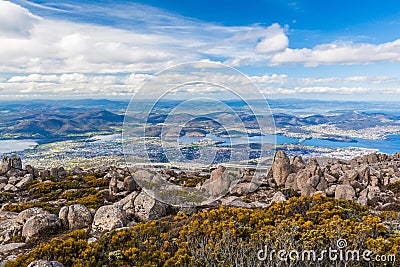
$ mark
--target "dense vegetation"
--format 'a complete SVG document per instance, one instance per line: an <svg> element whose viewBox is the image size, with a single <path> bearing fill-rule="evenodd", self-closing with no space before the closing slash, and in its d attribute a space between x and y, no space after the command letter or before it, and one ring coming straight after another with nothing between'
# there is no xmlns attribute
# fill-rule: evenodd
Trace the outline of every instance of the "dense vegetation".
<svg viewBox="0 0 400 267"><path fill-rule="evenodd" d="M45 210L57 214L62 206L74 204L82 204L89 208L97 209L104 204L104 199L109 195L104 192L104 189L108 188L108 181L99 175L91 174L83 177L71 175L60 181L54 179L42 182L35 180L27 184L25 189L28 201L24 203L20 203L7 193L3 193L0 196L0 203L14 200L18 203L13 203L6 205L3 209L3 211L21 212L23 210L34 207L41 207Z"/></svg>
<svg viewBox="0 0 400 267"><path fill-rule="evenodd" d="M28 254L19 256L15 261L6 263L6 267L25 266L30 262L39 259L56 260L67 266L208 266L276 266L279 261L275 258L271 261L259 261L256 254L260 249L277 250L283 249L289 251L293 249L300 251L307 249L313 249L319 252L328 247L335 248L337 239L344 239L348 242L346 249L369 249L375 254L393 254L398 256L400 251L400 236L395 223L399 218L396 212L383 212L379 216L371 213L367 208L345 200L338 201L318 195L313 197L293 197L289 201L274 204L266 210L222 207L217 209L207 210L191 215L180 212L175 216L166 217L160 220L137 224L132 228L126 228L110 232L95 242L89 244L87 231L81 230L75 231L41 244ZM280 266L328 266L333 263L327 257L324 261L288 262L279 262ZM367 262L351 260L347 266L374 266ZM345 266L344 260L338 266Z"/></svg>

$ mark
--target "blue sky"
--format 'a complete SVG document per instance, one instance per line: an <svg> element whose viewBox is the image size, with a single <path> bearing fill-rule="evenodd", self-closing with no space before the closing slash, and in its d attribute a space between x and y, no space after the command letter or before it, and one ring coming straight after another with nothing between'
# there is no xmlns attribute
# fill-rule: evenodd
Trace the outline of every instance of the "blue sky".
<svg viewBox="0 0 400 267"><path fill-rule="evenodd" d="M129 98L142 82L167 67L190 61L201 60L220 62L236 68L250 76L264 93L271 98L295 97L299 98L357 100L400 100L400 1L288 1L268 0L246 1L159 1L153 0L131 1L36 1L13 0L0 2L0 98L65 98L88 97Z"/></svg>

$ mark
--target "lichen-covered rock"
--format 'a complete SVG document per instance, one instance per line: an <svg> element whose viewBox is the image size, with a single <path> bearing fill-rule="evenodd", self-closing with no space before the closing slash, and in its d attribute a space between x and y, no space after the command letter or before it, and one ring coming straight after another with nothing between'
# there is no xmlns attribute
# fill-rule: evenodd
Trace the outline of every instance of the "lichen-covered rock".
<svg viewBox="0 0 400 267"><path fill-rule="evenodd" d="M21 187L25 186L25 184L33 181L33 175L31 174L26 174L15 186L18 188L23 188Z"/></svg>
<svg viewBox="0 0 400 267"><path fill-rule="evenodd" d="M284 185L288 176L291 172L291 167L289 158L284 151L280 150L278 150L275 154L272 166L272 174L278 186L280 186Z"/></svg>
<svg viewBox="0 0 400 267"><path fill-rule="evenodd" d="M137 185L136 182L132 176L128 176L124 178L123 186L125 191L131 192L136 190L137 189Z"/></svg>
<svg viewBox="0 0 400 267"><path fill-rule="evenodd" d="M36 215L28 219L24 225L23 224L22 233L22 237L24 237L26 241L27 241L38 238L43 234L47 234L58 230L61 228L61 222L59 218L55 215L53 214L39 214L41 215Z"/></svg>
<svg viewBox="0 0 400 267"><path fill-rule="evenodd" d="M18 156L12 156L11 159L11 168L19 170L22 170L22 161L20 157Z"/></svg>
<svg viewBox="0 0 400 267"><path fill-rule="evenodd" d="M116 205L106 205L108 206L103 206L98 209L95 214L92 225L92 231L94 232L101 233L115 229L124 227L126 224L126 218L123 211L121 207Z"/></svg>
<svg viewBox="0 0 400 267"><path fill-rule="evenodd" d="M353 187L349 185L337 185L336 187L335 194L335 198L338 199L343 199L352 200L355 198L356 194L356 193Z"/></svg>
<svg viewBox="0 0 400 267"><path fill-rule="evenodd" d="M143 191L134 199L135 213L136 217L143 221L154 220L166 215L166 205L163 203L153 198L147 194Z"/></svg>
<svg viewBox="0 0 400 267"><path fill-rule="evenodd" d="M83 205L79 204L74 204L76 205L66 206L62 207L59 213L59 217L64 227L65 227L71 230L74 230L82 228L87 227L92 224L92 216L89 210Z"/></svg>
<svg viewBox="0 0 400 267"><path fill-rule="evenodd" d="M16 218L15 222L19 225L23 225L25 224L27 220L36 215L46 214L50 214L49 212L42 209L43 208L36 207L32 207L34 208L29 208L20 212Z"/></svg>
<svg viewBox="0 0 400 267"><path fill-rule="evenodd" d="M0 175L6 174L7 172L11 170L11 159L5 156L4 156L1 163L0 168Z"/></svg>
<svg viewBox="0 0 400 267"><path fill-rule="evenodd" d="M125 214L126 218L129 219L133 219L135 215L135 210L134 201L135 199L139 194L140 193L135 191L131 193L124 198L113 204L119 206L120 206Z"/></svg>

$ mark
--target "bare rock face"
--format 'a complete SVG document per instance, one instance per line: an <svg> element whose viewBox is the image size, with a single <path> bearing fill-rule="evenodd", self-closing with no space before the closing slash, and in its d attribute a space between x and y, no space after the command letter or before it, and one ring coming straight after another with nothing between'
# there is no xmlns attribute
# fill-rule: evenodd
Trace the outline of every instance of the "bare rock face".
<svg viewBox="0 0 400 267"><path fill-rule="evenodd" d="M117 178L113 177L112 177L109 184L109 188L110 196L112 197L116 195L119 191L118 186L118 182Z"/></svg>
<svg viewBox="0 0 400 267"><path fill-rule="evenodd" d="M310 158L307 163L305 169L312 175L310 176L314 176L317 175L322 176L322 172L318 162L315 158Z"/></svg>
<svg viewBox="0 0 400 267"><path fill-rule="evenodd" d="M364 162L369 164L373 164L379 162L379 158L377 154L375 153L371 153L373 154L369 154L363 157Z"/></svg>
<svg viewBox="0 0 400 267"><path fill-rule="evenodd" d="M135 214L135 209L134 202L135 198L139 195L139 192L135 191L131 193L124 198L113 204L121 207L125 215L128 220L132 220L134 218Z"/></svg>
<svg viewBox="0 0 400 267"><path fill-rule="evenodd" d="M294 190L298 190L297 181L296 177L297 175L296 173L293 173L289 174L286 180L285 184L285 188L290 188Z"/></svg>
<svg viewBox="0 0 400 267"><path fill-rule="evenodd" d="M364 165L358 170L360 181L366 185L369 183L370 179L370 171L371 171L369 166L368 165Z"/></svg>
<svg viewBox="0 0 400 267"><path fill-rule="evenodd" d="M210 179L206 180L201 186L201 189L206 191L209 195L214 196L219 196L224 195L228 193L233 181L236 179L227 172L225 167L221 166L219 166L219 167L211 172Z"/></svg>
<svg viewBox="0 0 400 267"><path fill-rule="evenodd" d="M311 173L304 169L305 170L300 170L296 175L295 179L297 184L297 188L300 190L301 190L311 176Z"/></svg>
<svg viewBox="0 0 400 267"><path fill-rule="evenodd" d="M0 167L0 173L1 175L5 174L9 171L11 170L11 159L7 157L3 157Z"/></svg>
<svg viewBox="0 0 400 267"><path fill-rule="evenodd" d="M213 170L210 175L210 179L208 179L212 182L220 178L224 173L226 169L225 167L220 165L217 169Z"/></svg>
<svg viewBox="0 0 400 267"><path fill-rule="evenodd" d="M56 261L39 260L37 261L32 262L27 266L30 267L65 267L62 264Z"/></svg>
<svg viewBox="0 0 400 267"><path fill-rule="evenodd" d="M121 207L113 205L106 205L108 206L103 206L98 209L95 214L92 225L92 231L96 232L101 233L115 229L124 227L126 224L126 219Z"/></svg>
<svg viewBox="0 0 400 267"><path fill-rule="evenodd" d="M20 212L16 218L16 219L15 223L19 225L24 225L27 221L29 219L34 216L44 214L50 214L49 212L37 207L33 207L22 211L23 212Z"/></svg>
<svg viewBox="0 0 400 267"><path fill-rule="evenodd" d="M296 172L301 169L305 168L306 165L302 157L298 155L299 156L295 156L293 159L292 165L292 169Z"/></svg>
<svg viewBox="0 0 400 267"><path fill-rule="evenodd" d="M128 176L124 178L123 186L125 191L132 192L136 190L137 189L137 185L136 182L132 176Z"/></svg>
<svg viewBox="0 0 400 267"><path fill-rule="evenodd" d="M284 151L280 150L278 150L275 154L272 166L272 174L278 186L280 186L284 185L288 176L291 172L291 168L290 161L289 157L286 155Z"/></svg>
<svg viewBox="0 0 400 267"><path fill-rule="evenodd" d="M12 156L11 159L11 168L19 170L22 170L22 161L20 157L18 156Z"/></svg>
<svg viewBox="0 0 400 267"><path fill-rule="evenodd" d="M165 215L166 215L166 205L163 203L156 200L147 194L143 191L134 199L135 213L136 217L143 221L153 220L158 219Z"/></svg>
<svg viewBox="0 0 400 267"><path fill-rule="evenodd" d="M17 188L21 188L25 186L26 183L34 181L33 180L33 175L31 174L26 174L23 179L22 179L15 185Z"/></svg>
<svg viewBox="0 0 400 267"><path fill-rule="evenodd" d="M55 231L61 228L61 222L59 218L55 215L53 214L39 214L41 215L36 215L28 219L24 225L22 229L22 237L23 237L28 241L33 239L38 238L43 234L48 233L52 231Z"/></svg>
<svg viewBox="0 0 400 267"><path fill-rule="evenodd" d="M335 198L338 199L343 199L352 200L355 198L356 194L356 193L353 187L349 185L337 185L336 187L335 194Z"/></svg>
<svg viewBox="0 0 400 267"><path fill-rule="evenodd" d="M62 207L59 213L59 217L64 227L65 227L71 230L82 229L80 228L88 227L92 222L92 216L89 210L83 205L79 204L74 204L76 205L66 206Z"/></svg>

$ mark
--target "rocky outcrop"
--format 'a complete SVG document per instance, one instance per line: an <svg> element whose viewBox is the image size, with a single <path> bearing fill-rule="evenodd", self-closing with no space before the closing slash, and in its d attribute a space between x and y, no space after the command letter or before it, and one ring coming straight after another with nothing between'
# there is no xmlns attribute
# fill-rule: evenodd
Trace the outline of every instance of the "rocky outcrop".
<svg viewBox="0 0 400 267"><path fill-rule="evenodd" d="M217 197L222 196L228 193L233 185L234 185L235 177L229 174L224 166L219 166L219 167L211 172L210 178L203 183L199 187L203 190L207 192L211 197Z"/></svg>
<svg viewBox="0 0 400 267"><path fill-rule="evenodd" d="M335 194L335 198L337 199L341 199L354 200L356 193L353 187L349 185L337 185L336 187Z"/></svg>
<svg viewBox="0 0 400 267"><path fill-rule="evenodd" d="M273 178L275 179L277 185L280 186L284 185L288 176L291 172L291 166L289 157L286 155L284 151L280 150L278 150L275 154L271 169L272 171Z"/></svg>
<svg viewBox="0 0 400 267"><path fill-rule="evenodd" d="M14 174L20 172L18 171L22 171L22 161L20 157L18 156L13 156L10 158L11 157L4 156L0 165L0 175L4 175L10 173L10 172Z"/></svg>
<svg viewBox="0 0 400 267"><path fill-rule="evenodd" d="M3 175L7 173L7 172L11 170L11 159L7 157L3 157L0 168L0 175Z"/></svg>
<svg viewBox="0 0 400 267"><path fill-rule="evenodd" d="M123 211L125 215L128 220L134 220L135 218L135 206L134 202L136 198L139 194L139 192L135 191L131 193L124 198L113 204L119 206Z"/></svg>
<svg viewBox="0 0 400 267"><path fill-rule="evenodd" d="M22 237L24 237L26 241L30 241L30 240L38 238L44 234L48 235L51 233L53 233L61 228L61 221L56 215L52 214L39 214L41 215L36 215L28 219L23 226L22 231Z"/></svg>
<svg viewBox="0 0 400 267"><path fill-rule="evenodd" d="M92 225L92 231L95 233L104 233L104 232L123 227L126 225L127 221L122 208L116 205L106 205L108 206L103 206L98 209L95 214Z"/></svg>
<svg viewBox="0 0 400 267"><path fill-rule="evenodd" d="M68 229L73 230L79 229L90 226L92 222L92 216L89 210L83 205L79 204L69 206L65 206L61 209L59 213L59 217L61 221L63 226Z"/></svg>
<svg viewBox="0 0 400 267"><path fill-rule="evenodd" d="M136 217L143 221L154 220L166 215L166 205L163 203L153 198L143 191L134 199L135 215Z"/></svg>

